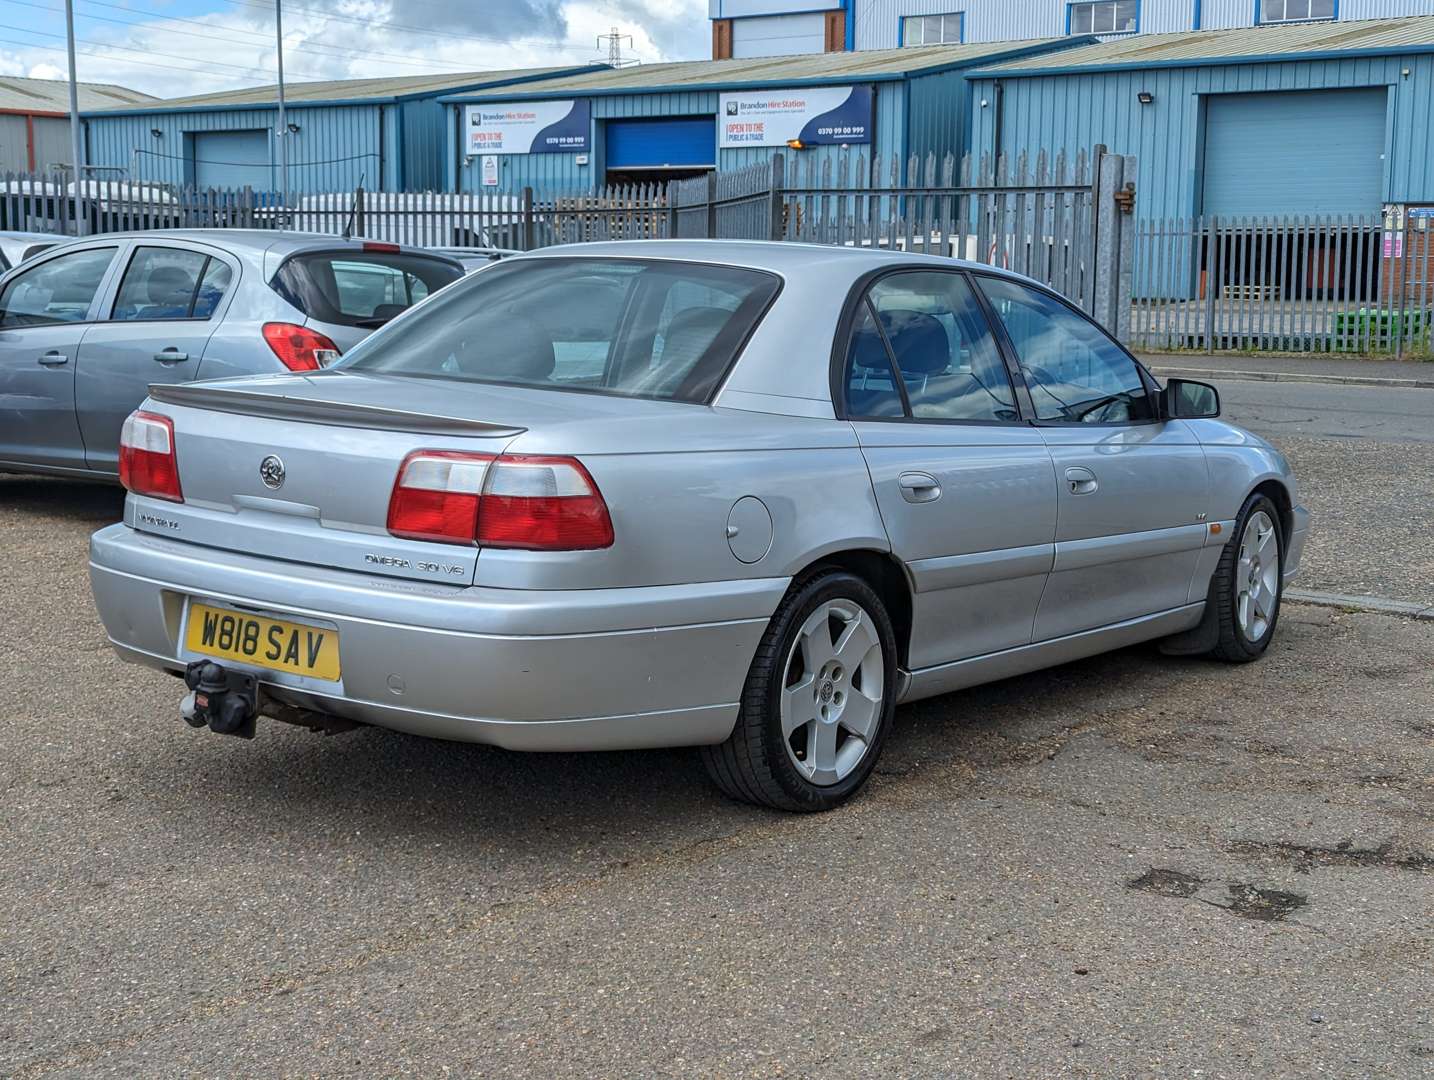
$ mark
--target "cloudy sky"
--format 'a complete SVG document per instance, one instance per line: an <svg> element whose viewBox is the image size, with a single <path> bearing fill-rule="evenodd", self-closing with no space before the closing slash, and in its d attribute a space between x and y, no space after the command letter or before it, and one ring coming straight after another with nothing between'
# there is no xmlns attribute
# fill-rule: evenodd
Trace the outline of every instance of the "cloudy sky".
<svg viewBox="0 0 1434 1080"><path fill-rule="evenodd" d="M595 39L615 25L634 39L624 52L645 62L705 58L711 50L706 0L284 0L285 60L287 80L408 75L585 63L605 56ZM275 82L274 0L75 0L79 80L117 83L159 96L173 97ZM0 73L62 79L66 75L64 0L0 0Z"/></svg>

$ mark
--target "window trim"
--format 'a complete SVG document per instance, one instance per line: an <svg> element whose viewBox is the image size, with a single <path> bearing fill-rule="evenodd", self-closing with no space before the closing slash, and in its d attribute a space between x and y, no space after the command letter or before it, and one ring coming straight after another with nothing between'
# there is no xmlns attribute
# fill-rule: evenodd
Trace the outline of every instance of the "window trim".
<svg viewBox="0 0 1434 1080"><path fill-rule="evenodd" d="M101 304L113 280L117 265L120 260L117 255L128 247L127 241L111 238L105 241L81 245L59 244L35 257L35 261L27 260L13 268L14 277L4 283L6 289L14 281L58 259L92 251L109 250L111 254L109 263L102 276L83 319L72 321L58 320L21 326L5 326L0 322L0 330L15 331L47 328L57 326L78 326L97 325L103 322ZM4 313L0 310L1 321Z"/></svg>
<svg viewBox="0 0 1434 1080"><path fill-rule="evenodd" d="M829 374L832 403L836 419L848 422L1012 427L1033 423L1034 412L1022 377L1017 378L1018 368L1013 368L1010 353L1003 346L1002 331L986 298L968 268L904 264L867 271L857 279L844 302L833 343ZM1016 414L1012 419L987 419L923 417L912 416L908 391L878 313L869 300L869 292L885 277L912 273L933 273L957 276L965 280L990 333L1006 372ZM897 417L853 415L846 402L846 369L855 323L863 303L869 307L881 338L902 399L905 415Z"/></svg>
<svg viewBox="0 0 1434 1080"><path fill-rule="evenodd" d="M922 47L929 44L936 45L962 44L966 42L965 9L902 15L898 21L898 47ZM909 22L932 17L948 18L953 16L958 18L958 38L954 41L927 42L923 39L919 44L908 40L906 31Z"/></svg>
<svg viewBox="0 0 1434 1080"><path fill-rule="evenodd" d="M102 311L97 322L109 325L192 323L208 322L220 317L236 287L239 279L239 270L230 260L215 253L197 248L169 244L137 242L132 245L128 259L120 273L106 312ZM203 257L190 300L189 311L193 311L200 289L212 263L219 262L228 267L231 273L231 282L211 313L206 316L187 315L183 316L125 319L116 319L114 315L126 277L140 251L157 250L186 252Z"/></svg>
<svg viewBox="0 0 1434 1080"><path fill-rule="evenodd" d="M1078 6L1095 8L1095 7L1108 4L1113 7L1121 0L1068 0L1066 7L1066 36L1085 35L1123 36L1141 33L1143 9L1142 0L1135 0L1135 27L1130 30L1098 30L1094 28L1094 14L1092 14L1092 30L1078 32L1073 30L1073 9Z"/></svg>
<svg viewBox="0 0 1434 1080"><path fill-rule="evenodd" d="M1068 299L1054 290L1037 282L1012 275L1004 275L986 270L973 270L971 274L987 307L1000 345L1007 354L1008 368L1014 363L1020 374L1018 385L1021 392L1021 399L1029 408L1029 423L1038 427L1089 429L1134 427L1166 423L1160 413L1158 397L1158 382L1152 389L1153 378L1135 355L1115 338L1107 329ZM1143 420L1103 421L1098 423L1072 420L1048 420L1040 418L1034 406L1016 348L981 282L986 279L1007 281L1050 297L1098 330L1114 347L1132 361L1150 406L1151 417Z"/></svg>
<svg viewBox="0 0 1434 1080"><path fill-rule="evenodd" d="M1281 18L1275 19L1267 18L1264 11L1264 0L1254 0L1254 26L1271 26L1292 25L1321 22L1331 22L1339 20L1339 0L1333 0L1333 13L1329 16L1308 16L1296 18ZM1307 0L1312 6L1314 0Z"/></svg>

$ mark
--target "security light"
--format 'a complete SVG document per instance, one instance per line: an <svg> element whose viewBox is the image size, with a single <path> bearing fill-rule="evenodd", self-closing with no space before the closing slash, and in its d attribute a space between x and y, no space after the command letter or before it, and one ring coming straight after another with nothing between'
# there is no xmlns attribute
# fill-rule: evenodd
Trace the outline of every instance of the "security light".
<svg viewBox="0 0 1434 1080"><path fill-rule="evenodd" d="M300 130L300 125L291 122L286 124L289 134L298 134Z"/></svg>
<svg viewBox="0 0 1434 1080"><path fill-rule="evenodd" d="M1154 99L1153 94L1148 91L1140 91L1137 96L1138 102L1143 105L1149 105L1153 103Z"/></svg>
<svg viewBox="0 0 1434 1080"><path fill-rule="evenodd" d="M163 134L162 130L158 128L151 128L150 132L153 137L157 139L162 138Z"/></svg>

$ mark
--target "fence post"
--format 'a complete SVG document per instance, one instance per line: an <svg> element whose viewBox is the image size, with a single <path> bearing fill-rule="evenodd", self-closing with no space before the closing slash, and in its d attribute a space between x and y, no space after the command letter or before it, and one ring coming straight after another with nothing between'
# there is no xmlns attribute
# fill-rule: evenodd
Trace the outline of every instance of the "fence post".
<svg viewBox="0 0 1434 1080"><path fill-rule="evenodd" d="M705 239L717 239L717 173L715 170L706 174L707 183L706 196L706 212Z"/></svg>
<svg viewBox="0 0 1434 1080"><path fill-rule="evenodd" d="M665 186L665 191L667 206L667 236L671 239L677 239L679 234L677 195L679 182L675 180L668 180Z"/></svg>
<svg viewBox="0 0 1434 1080"><path fill-rule="evenodd" d="M1093 161L1092 252L1091 314L1094 319L1113 333L1117 330L1117 306L1119 290L1120 228L1117 219L1121 215L1116 203L1116 192L1122 189L1124 160L1122 156L1107 154L1105 146L1097 146Z"/></svg>
<svg viewBox="0 0 1434 1080"><path fill-rule="evenodd" d="M362 237L368 235L366 216L366 193L364 188L361 184L356 187L354 195L353 220L353 234Z"/></svg>
<svg viewBox="0 0 1434 1080"><path fill-rule="evenodd" d="M535 247L534 195L531 185L523 188L522 197L522 230L521 241L522 251L532 251Z"/></svg>
<svg viewBox="0 0 1434 1080"><path fill-rule="evenodd" d="M778 241L785 239L785 224L784 220L785 194L784 155L776 152L772 157L769 193L769 215L770 221L769 240Z"/></svg>

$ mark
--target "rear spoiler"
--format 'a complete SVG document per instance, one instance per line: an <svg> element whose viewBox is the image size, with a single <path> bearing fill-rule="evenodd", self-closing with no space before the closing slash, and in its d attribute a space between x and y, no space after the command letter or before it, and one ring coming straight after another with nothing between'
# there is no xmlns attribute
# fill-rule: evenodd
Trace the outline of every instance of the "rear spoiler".
<svg viewBox="0 0 1434 1080"><path fill-rule="evenodd" d="M509 437L521 434L526 428L492 423L473 419L306 397L194 384L151 384L148 397L157 402L193 407L214 411L337 426L410 432L421 434Z"/></svg>

